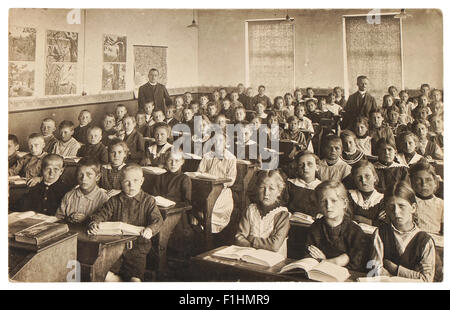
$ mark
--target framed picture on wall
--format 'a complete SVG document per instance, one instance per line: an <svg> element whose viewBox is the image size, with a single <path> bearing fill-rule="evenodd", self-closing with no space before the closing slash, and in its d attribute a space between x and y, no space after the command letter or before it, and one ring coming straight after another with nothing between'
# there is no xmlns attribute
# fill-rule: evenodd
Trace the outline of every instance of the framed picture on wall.
<svg viewBox="0 0 450 310"><path fill-rule="evenodd" d="M166 85L168 81L167 66L167 55L168 47L164 46L136 45L133 45L134 57L134 94L137 99L139 87L143 85L148 82L148 74L150 69L154 68L158 69L159 73L159 83Z"/></svg>

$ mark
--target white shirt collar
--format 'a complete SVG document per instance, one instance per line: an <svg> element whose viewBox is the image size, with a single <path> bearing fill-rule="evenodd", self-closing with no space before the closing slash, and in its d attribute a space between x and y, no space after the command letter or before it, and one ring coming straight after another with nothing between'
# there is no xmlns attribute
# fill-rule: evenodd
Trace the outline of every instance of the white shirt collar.
<svg viewBox="0 0 450 310"><path fill-rule="evenodd" d="M321 182L320 180L316 178L316 179L309 183L307 183L303 180L298 178L294 179L289 179L287 180L296 186L303 188L314 190Z"/></svg>

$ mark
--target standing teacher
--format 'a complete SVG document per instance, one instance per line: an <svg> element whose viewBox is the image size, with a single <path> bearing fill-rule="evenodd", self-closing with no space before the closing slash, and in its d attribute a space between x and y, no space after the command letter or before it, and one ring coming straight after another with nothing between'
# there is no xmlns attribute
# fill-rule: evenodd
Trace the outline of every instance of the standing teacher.
<svg viewBox="0 0 450 310"><path fill-rule="evenodd" d="M365 76L358 76L357 81L358 91L353 94L349 96L345 109L343 120L342 128L347 129L351 129L350 126L354 121L358 117L363 116L369 118L370 113L377 108L375 98L368 93L369 79Z"/></svg>
<svg viewBox="0 0 450 310"><path fill-rule="evenodd" d="M167 105L171 104L172 101L167 90L165 86L159 83L158 84L159 72L156 68L151 68L148 74L149 82L141 86L140 86L138 94L138 110L144 110L144 104L148 102L154 102L155 110L161 110L165 113Z"/></svg>

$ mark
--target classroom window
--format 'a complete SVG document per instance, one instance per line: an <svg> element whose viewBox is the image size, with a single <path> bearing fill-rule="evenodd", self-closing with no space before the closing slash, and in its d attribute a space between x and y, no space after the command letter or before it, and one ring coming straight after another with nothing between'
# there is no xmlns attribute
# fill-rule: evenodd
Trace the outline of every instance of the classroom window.
<svg viewBox="0 0 450 310"><path fill-rule="evenodd" d="M294 78L294 24L285 22L284 20L262 20L260 21L248 21L248 70L247 74L248 84L256 88L259 85L265 85L267 89L266 93L271 97L293 91L295 83Z"/></svg>
<svg viewBox="0 0 450 310"><path fill-rule="evenodd" d="M368 23L367 16L351 16L345 17L345 40L347 59L347 81L349 88L348 95L357 90L356 81L357 76L362 75L368 76L370 80L370 92L376 99L378 103L382 103L382 98L387 90L387 84L396 86L399 89L403 89L402 74L402 57L401 28L400 19L394 18L394 15L380 15L379 23L375 22Z"/></svg>

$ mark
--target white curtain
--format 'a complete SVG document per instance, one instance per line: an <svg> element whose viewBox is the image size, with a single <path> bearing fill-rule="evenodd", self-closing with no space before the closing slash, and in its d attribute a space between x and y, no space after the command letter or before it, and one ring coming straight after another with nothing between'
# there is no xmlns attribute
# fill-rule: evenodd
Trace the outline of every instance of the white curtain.
<svg viewBox="0 0 450 310"><path fill-rule="evenodd" d="M381 106L383 94L387 94L387 89L390 85L394 85L400 90L402 86L401 34L400 29L400 20L393 17L393 15L380 16L380 23L368 23L366 16L350 17L345 17L347 59L349 94L351 94L357 90L356 81L357 76L361 75L365 75L370 79L369 92L376 98L378 106Z"/></svg>
<svg viewBox="0 0 450 310"><path fill-rule="evenodd" d="M273 101L273 97L279 95L283 96L287 91L292 92L294 87L294 25L283 21L248 21L249 71L249 78L251 86L255 89L255 95L258 85L266 85L266 93Z"/></svg>

